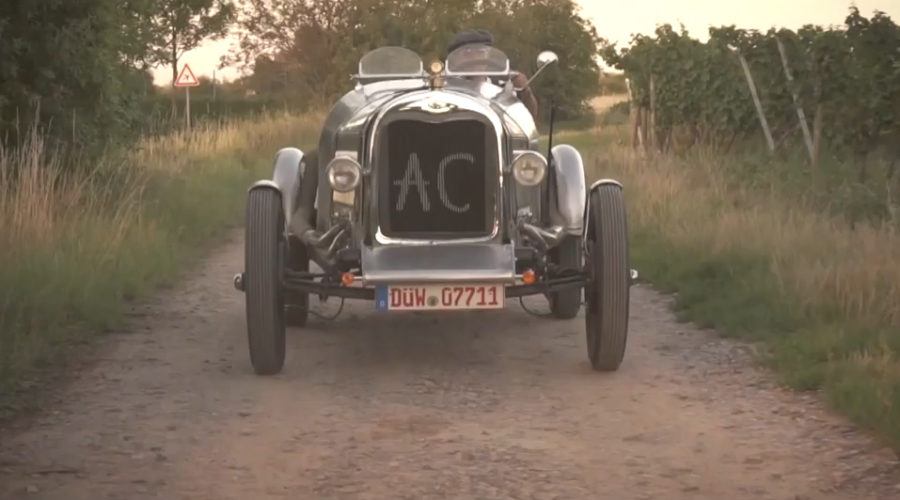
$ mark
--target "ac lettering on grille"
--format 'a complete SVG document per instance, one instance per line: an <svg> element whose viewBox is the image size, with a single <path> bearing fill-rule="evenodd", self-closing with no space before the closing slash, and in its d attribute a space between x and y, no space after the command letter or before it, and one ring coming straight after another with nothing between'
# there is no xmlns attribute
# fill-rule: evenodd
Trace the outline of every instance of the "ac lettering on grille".
<svg viewBox="0 0 900 500"><path fill-rule="evenodd" d="M405 205L411 183L415 183L424 212L428 212L430 208L426 187L429 183L425 181L420 166L420 162L417 154L413 153L409 158L405 174L402 179L394 181L393 184L401 187L400 196L398 197L397 210L398 212L402 211Z"/></svg>
<svg viewBox="0 0 900 500"><path fill-rule="evenodd" d="M419 158L416 153L412 153L409 158L406 171L402 179L393 181L393 185L401 187L396 209L399 213L404 209L411 185L415 185L424 212L430 212L430 204L426 187L431 183L424 179ZM460 206L453 203L449 198L446 188L446 169L453 161L465 161L474 164L475 160L474 155L467 153L457 153L446 156L439 164L438 171L438 188L441 202L447 209L456 213L467 213L470 209L470 203Z"/></svg>
<svg viewBox="0 0 900 500"><path fill-rule="evenodd" d="M475 160L473 155L468 153L458 153L446 157L442 160L439 166L438 181L439 192L444 206L450 210L457 213L466 213L470 208L470 204L466 203L463 207L459 207L451 202L446 191L445 170L448 165L453 161L462 160L468 161L469 163L474 164Z"/></svg>

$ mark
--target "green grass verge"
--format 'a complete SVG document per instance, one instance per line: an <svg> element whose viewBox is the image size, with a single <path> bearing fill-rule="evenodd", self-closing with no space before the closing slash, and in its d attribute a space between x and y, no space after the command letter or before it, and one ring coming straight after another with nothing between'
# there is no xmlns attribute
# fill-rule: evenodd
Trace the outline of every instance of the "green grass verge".
<svg viewBox="0 0 900 500"><path fill-rule="evenodd" d="M895 450L900 450L900 375L897 354L900 350L900 336L895 328L887 325L873 328L831 316L826 310L804 311L802 298L782 291L768 258L763 254L739 253L712 255L702 247L676 244L659 235L665 230L643 226L639 219L632 218L632 258L643 279L662 291L677 293L674 310L680 320L692 322L702 327L714 329L722 335L762 344L759 361L774 370L780 382L800 391L818 391L831 406L865 427L875 431Z"/></svg>
<svg viewBox="0 0 900 500"><path fill-rule="evenodd" d="M768 182L750 183L740 177L749 175L740 165L754 164L769 171L755 173L756 178L775 177L776 172L802 172L803 165L777 160L767 163L743 157L718 156L708 153L681 158L665 157L650 159L635 157L617 138L621 133L611 131L567 137L565 141L584 148L589 179L604 177L620 178L626 186L633 263L644 279L663 292L677 292L674 309L678 318L757 345L760 363L771 368L782 383L801 391L817 391L829 405L879 436L886 444L900 451L900 322L898 316L900 285L900 253L897 228L889 225L860 225L858 214L822 210L821 197L809 184L795 183L795 190ZM846 206L855 206L854 200L845 200Z"/></svg>

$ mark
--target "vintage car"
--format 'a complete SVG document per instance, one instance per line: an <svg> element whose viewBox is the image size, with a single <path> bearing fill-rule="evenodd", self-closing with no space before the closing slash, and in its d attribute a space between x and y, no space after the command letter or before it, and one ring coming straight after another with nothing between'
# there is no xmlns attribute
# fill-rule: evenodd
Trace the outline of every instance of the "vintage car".
<svg viewBox="0 0 900 500"><path fill-rule="evenodd" d="M517 96L508 57L496 47L461 48L426 68L416 52L400 47L381 47L361 57L354 87L336 103L324 121L317 149L306 152L290 147L277 151L272 178L258 181L249 190L246 209L245 270L234 277L234 286L244 293L251 365L258 375L280 373L285 360L286 326L304 326L310 313L309 297L369 300L376 311L399 314L403 311L487 310L505 308L508 299L541 294L548 300L551 317L573 319L584 302L588 358L596 371L617 370L625 353L629 314L629 290L637 273L630 268L623 186L614 179L602 179L587 187L582 157L572 145L552 145L552 118L547 154L542 154L535 120ZM538 68L532 79L559 59L547 50L537 56Z"/></svg>

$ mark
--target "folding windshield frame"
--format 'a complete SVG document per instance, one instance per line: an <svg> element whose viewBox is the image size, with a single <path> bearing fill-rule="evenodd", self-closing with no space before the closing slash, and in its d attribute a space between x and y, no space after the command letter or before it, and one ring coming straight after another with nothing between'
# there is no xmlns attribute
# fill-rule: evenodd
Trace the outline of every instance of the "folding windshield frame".
<svg viewBox="0 0 900 500"><path fill-rule="evenodd" d="M511 72L511 66L509 58L507 54L498 48L488 45L482 46L494 54L502 55L504 60L504 67L502 70L484 71L453 71L451 68L451 59L454 53L465 49L459 48L449 54L444 62L444 74L449 77L466 77L473 76L496 77L508 77Z"/></svg>
<svg viewBox="0 0 900 500"><path fill-rule="evenodd" d="M401 46L382 46L368 52L360 58L357 68L357 74L351 76L357 80L380 79L423 79L429 77L424 68L424 63L419 54L412 50ZM395 73L363 73L363 64L365 59L374 54L388 51L400 51L415 56L418 62L418 72L412 73L399 72Z"/></svg>

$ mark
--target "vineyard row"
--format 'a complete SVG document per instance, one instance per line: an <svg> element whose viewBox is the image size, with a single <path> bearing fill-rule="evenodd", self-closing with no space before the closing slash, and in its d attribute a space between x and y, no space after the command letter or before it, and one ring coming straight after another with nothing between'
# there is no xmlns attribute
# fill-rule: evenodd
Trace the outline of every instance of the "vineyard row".
<svg viewBox="0 0 900 500"><path fill-rule="evenodd" d="M769 149L804 147L814 167L823 151L865 158L876 152L886 152L896 159L900 145L900 27L881 11L866 19L854 6L842 26L826 27L807 25L798 30L774 29L764 32L741 29L731 26L710 28L707 43L691 38L683 27L678 32L670 25L659 26L653 36L634 35L629 46L618 50L607 43L600 52L606 62L626 73L641 141L661 150L689 147L699 143L727 148L744 138L763 137Z"/></svg>

